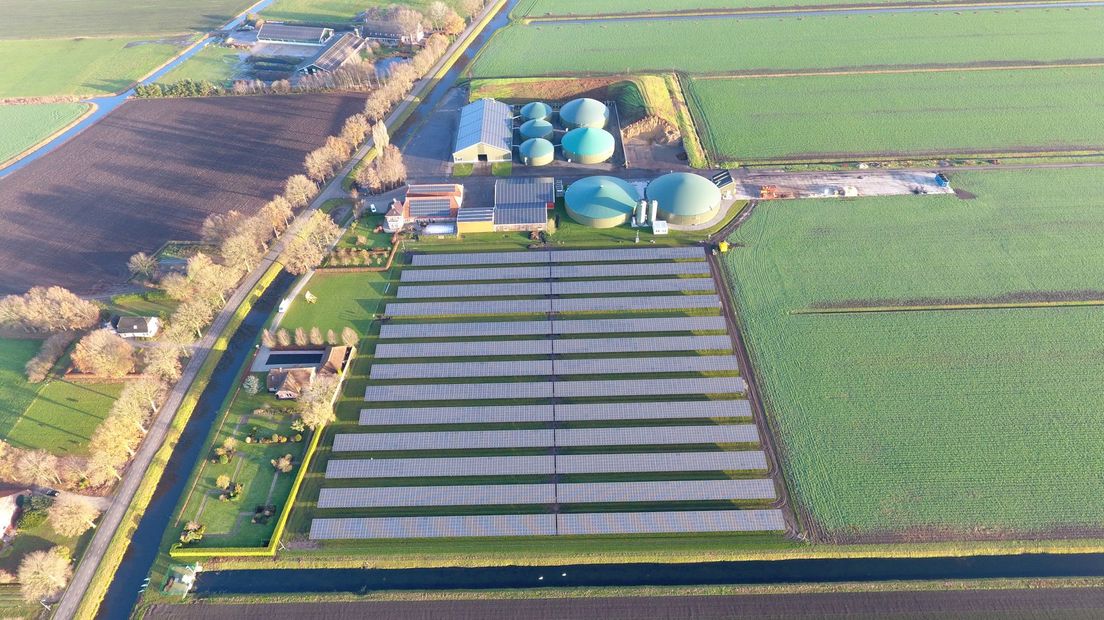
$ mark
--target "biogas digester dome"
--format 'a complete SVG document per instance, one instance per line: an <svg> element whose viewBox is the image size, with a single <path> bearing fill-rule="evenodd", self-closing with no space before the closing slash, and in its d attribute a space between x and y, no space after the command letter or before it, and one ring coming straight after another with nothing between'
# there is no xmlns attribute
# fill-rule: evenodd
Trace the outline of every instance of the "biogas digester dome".
<svg viewBox="0 0 1104 620"><path fill-rule="evenodd" d="M533 138L527 140L520 145L519 150L520 159L525 164L531 166L542 166L551 163L554 159L554 145L549 141L542 138Z"/></svg>
<svg viewBox="0 0 1104 620"><path fill-rule="evenodd" d="M535 101L527 104L522 107L520 112L521 116L524 120L546 120L552 115L552 108L543 102Z"/></svg>
<svg viewBox="0 0 1104 620"><path fill-rule="evenodd" d="M708 221L716 215L720 208L721 194L716 185L699 175L688 173L670 173L654 180L646 187L646 196L649 201L654 200L658 202L658 216L675 225L692 225Z"/></svg>
<svg viewBox="0 0 1104 620"><path fill-rule="evenodd" d="M560 121L568 128L584 127L605 128L609 118L609 111L606 105L596 100L589 98L580 98L570 101L559 110Z"/></svg>
<svg viewBox="0 0 1104 620"><path fill-rule="evenodd" d="M546 120L540 119L533 119L525 122L521 125L519 131L524 139L539 138L547 139L551 137L554 129L552 124Z"/></svg>
<svg viewBox="0 0 1104 620"><path fill-rule="evenodd" d="M613 155L615 148L615 141L613 136L603 129L588 127L581 127L567 132L560 141L564 151L564 156L570 161L585 164L594 164L607 161Z"/></svg>
<svg viewBox="0 0 1104 620"><path fill-rule="evenodd" d="M618 178L607 176L595 176L582 179L571 184L565 192L565 204L568 215L578 223L595 228L610 228L626 223L632 215L639 199L638 192L634 186Z"/></svg>

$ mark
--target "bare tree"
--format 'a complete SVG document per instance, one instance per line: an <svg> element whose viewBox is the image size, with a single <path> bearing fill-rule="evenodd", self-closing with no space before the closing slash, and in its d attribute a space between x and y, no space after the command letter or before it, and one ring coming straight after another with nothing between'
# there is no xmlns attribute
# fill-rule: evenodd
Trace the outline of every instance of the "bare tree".
<svg viewBox="0 0 1104 620"><path fill-rule="evenodd" d="M347 118L340 134L340 138L354 146L359 146L364 140L369 130L369 124L367 119L364 114L357 113Z"/></svg>
<svg viewBox="0 0 1104 620"><path fill-rule="evenodd" d="M318 346L324 344L324 343L320 329L316 326L311 327L309 334L309 341L311 345Z"/></svg>
<svg viewBox="0 0 1104 620"><path fill-rule="evenodd" d="M425 20L419 12L407 7L395 6L391 11L390 19L401 29L402 33L408 36L413 36L421 29Z"/></svg>
<svg viewBox="0 0 1104 620"><path fill-rule="evenodd" d="M330 245L340 236L341 230L328 215L320 211L313 211L297 236L288 245L283 256L284 265L288 272L294 275L300 275L319 266L325 257L326 252Z"/></svg>
<svg viewBox="0 0 1104 620"><path fill-rule="evenodd" d="M227 265L245 272L251 271L256 265L261 257L262 248L253 231L246 230L235 234L225 239L220 248L221 256Z"/></svg>
<svg viewBox="0 0 1104 620"><path fill-rule="evenodd" d="M54 598L64 589L72 575L72 569L69 557L58 547L54 547L48 550L41 550L32 552L26 555L20 564L18 571L18 579L23 597L27 602L36 602Z"/></svg>
<svg viewBox="0 0 1104 620"><path fill-rule="evenodd" d="M111 378L119 378L127 375L135 369L134 346L109 329L100 329L92 332L78 342L71 355L72 363L80 372L93 374Z"/></svg>
<svg viewBox="0 0 1104 620"><path fill-rule="evenodd" d="M276 337L277 341L281 347L286 347L290 345L291 341L290 336L287 329L281 328L276 333Z"/></svg>
<svg viewBox="0 0 1104 620"><path fill-rule="evenodd" d="M99 318L99 308L91 302L84 300L62 287L51 287L34 287L23 295L10 295L0 300L0 325L8 325L19 326L29 330L50 332L72 330L82 330L94 325Z"/></svg>
<svg viewBox="0 0 1104 620"><path fill-rule="evenodd" d="M172 325L177 327L185 333L193 334L196 339L202 337L202 329L207 325L214 315L215 310L209 301L201 298L193 298L181 304L171 316Z"/></svg>
<svg viewBox="0 0 1104 620"><path fill-rule="evenodd" d="M184 353L180 346L163 340L153 347L145 349L143 355L145 363L144 371L161 379L168 383L172 383L179 379L181 371L180 359Z"/></svg>
<svg viewBox="0 0 1104 620"><path fill-rule="evenodd" d="M152 279L157 269L158 264L157 259L143 252L139 252L128 258L128 270L132 276L148 280Z"/></svg>
<svg viewBox="0 0 1104 620"><path fill-rule="evenodd" d="M366 119L371 122L378 122L385 118L390 109L391 104L386 93L383 89L379 89L370 93L365 102L364 113Z"/></svg>
<svg viewBox="0 0 1104 620"><path fill-rule="evenodd" d="M341 336L342 342L345 346L355 346L359 342L359 338L355 331L350 327L347 326L343 328Z"/></svg>
<svg viewBox="0 0 1104 620"><path fill-rule="evenodd" d="M318 189L317 185L307 177L301 174L290 176L285 184L284 197L292 208L302 208L308 205L313 198L317 195Z"/></svg>
<svg viewBox="0 0 1104 620"><path fill-rule="evenodd" d="M247 216L235 210L231 210L225 213L213 213L207 216L202 224L201 237L205 243L216 245L221 244L226 238L235 233L241 226Z"/></svg>
<svg viewBox="0 0 1104 620"><path fill-rule="evenodd" d="M267 329L262 330L261 338L263 346L270 349L276 347L276 340L274 334L272 330L265 328Z"/></svg>
<svg viewBox="0 0 1104 620"><path fill-rule="evenodd" d="M294 341L297 346L305 346L308 342L305 330L301 327L297 327L294 331Z"/></svg>
<svg viewBox="0 0 1104 620"><path fill-rule="evenodd" d="M371 194L383 193L384 184L380 177L377 166L369 164L360 167L357 171L355 177L356 185Z"/></svg>
<svg viewBox="0 0 1104 620"><path fill-rule="evenodd" d="M326 335L326 344L333 346L338 344L336 335L333 329L328 329Z"/></svg>
<svg viewBox="0 0 1104 620"><path fill-rule="evenodd" d="M304 161L304 168L308 177L313 180L320 183L328 178L333 172L333 168L332 159L327 149L323 146L307 154Z"/></svg>
<svg viewBox="0 0 1104 620"><path fill-rule="evenodd" d="M465 20L457 12L450 9L449 13L445 18L441 28L444 33L450 36L456 36L462 33L466 26Z"/></svg>
<svg viewBox="0 0 1104 620"><path fill-rule="evenodd" d="M292 471L293 467L293 458L291 454L287 454L276 459L272 459L271 463L276 470L283 473L288 473Z"/></svg>
<svg viewBox="0 0 1104 620"><path fill-rule="evenodd" d="M95 520L100 515L100 511L90 501L78 495L66 494L58 498L51 507L48 514L48 520L54 531L63 536L70 537L79 536L89 529L95 527Z"/></svg>
<svg viewBox="0 0 1104 620"><path fill-rule="evenodd" d="M47 486L61 481L58 475L58 461L57 457L43 450L23 451L15 464L16 474L21 482L27 483L39 486Z"/></svg>
<svg viewBox="0 0 1104 620"><path fill-rule="evenodd" d="M465 17L471 17L484 7L484 0L460 0L459 4L459 8Z"/></svg>
<svg viewBox="0 0 1104 620"><path fill-rule="evenodd" d="M318 378L301 393L298 399L299 413L304 423L311 429L318 428L336 420L333 406L333 402L339 383L338 378L331 376L323 376Z"/></svg>
<svg viewBox="0 0 1104 620"><path fill-rule="evenodd" d="M373 141L373 144L376 148L381 150L390 145L390 138L388 129L385 123L381 121L373 125L371 129Z"/></svg>
<svg viewBox="0 0 1104 620"><path fill-rule="evenodd" d="M432 27L436 29L442 28L448 15L451 10L448 5L439 0L436 0L427 7L425 16Z"/></svg>

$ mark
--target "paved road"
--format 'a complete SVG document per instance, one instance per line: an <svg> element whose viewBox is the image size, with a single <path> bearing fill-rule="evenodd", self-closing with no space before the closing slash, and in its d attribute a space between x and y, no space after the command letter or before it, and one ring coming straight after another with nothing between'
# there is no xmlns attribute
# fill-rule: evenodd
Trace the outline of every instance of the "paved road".
<svg viewBox="0 0 1104 620"><path fill-rule="evenodd" d="M147 435L121 481L98 527L54 613L55 618L66 620L73 618L109 545L138 489L156 453L164 443L170 427L184 398L210 354L216 341L226 328L236 311L272 264L276 264L288 241L296 235L312 211L321 207L328 199L349 197L341 186L341 181L373 145L370 139L327 185L309 207L294 220L283 236L275 242L257 267L245 278L213 321L202 339L196 344L193 355L154 421ZM423 77L416 85L411 94L398 105L388 117L388 125L393 124L410 106L418 104L415 97L432 84L432 80ZM445 64L455 50L467 42L467 36L461 36L427 75L435 75Z"/></svg>

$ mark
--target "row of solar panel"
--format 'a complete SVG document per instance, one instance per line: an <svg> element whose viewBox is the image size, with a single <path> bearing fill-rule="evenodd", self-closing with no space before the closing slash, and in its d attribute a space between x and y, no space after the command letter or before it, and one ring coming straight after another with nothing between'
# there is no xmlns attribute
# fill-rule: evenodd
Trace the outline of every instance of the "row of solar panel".
<svg viewBox="0 0 1104 620"><path fill-rule="evenodd" d="M714 281L709 278L671 278L651 280L636 280L564 281L521 283L493 283L458 285L435 285L401 286L396 293L399 299L427 299L434 298L447 299L461 297L513 297L581 294L598 294L693 291L714 291Z"/></svg>
<svg viewBox="0 0 1104 620"><path fill-rule="evenodd" d="M756 443L759 439L755 424L736 424L730 425L687 426L656 426L601 428L455 431L398 432L392 433L341 433L334 437L333 452L480 449L617 446L666 445L704 445Z"/></svg>
<svg viewBox="0 0 1104 620"><path fill-rule="evenodd" d="M310 535L311 540L531 536L623 534L647 534L697 532L780 531L785 529L784 517L779 509L751 510L541 514L422 517L346 518L312 519Z"/></svg>
<svg viewBox="0 0 1104 620"><path fill-rule="evenodd" d="M720 316L704 316L700 317L674 317L652 318L516 321L456 323L404 324L386 324L381 327L381 338L387 339L410 338L442 338L541 335L643 333L654 333L700 331L719 331L726 330L725 318Z"/></svg>
<svg viewBox="0 0 1104 620"><path fill-rule="evenodd" d="M367 426L545 422L559 421L564 422L602 420L644 420L649 419L751 417L750 403L746 400L711 400L707 401L603 403L510 406L401 408L362 409L358 423Z"/></svg>
<svg viewBox="0 0 1104 620"><path fill-rule="evenodd" d="M705 480L657 481L480 485L330 488L322 488L316 506L321 509L345 509L362 508L501 505L658 502L771 500L775 498L773 481L767 479Z"/></svg>
<svg viewBox="0 0 1104 620"><path fill-rule="evenodd" d="M399 317L422 316L448 316L514 314L541 314L553 312L636 311L649 311L720 308L719 298L714 294L696 295L664 295L637 297L604 297L518 300L461 301L390 303L386 307L386 314Z"/></svg>
<svg viewBox="0 0 1104 620"><path fill-rule="evenodd" d="M565 265L512 267L403 270L399 281L404 283L540 279L546 279L653 276L692 275L710 275L709 264L703 261L690 262L660 263L651 262L641 263L615 263L592 265Z"/></svg>
<svg viewBox="0 0 1104 620"><path fill-rule="evenodd" d="M744 393L747 385L741 377L714 377L708 378L646 379L636 380L533 382L457 384L385 385L369 385L366 389L365 400L371 402L428 401L441 400L502 400L618 396L651 396L693 394L723 394Z"/></svg>
<svg viewBox="0 0 1104 620"><path fill-rule="evenodd" d="M673 248L645 248L590 250L575 250L520 252L451 253L447 254L414 254L411 265L419 267L465 265L487 265L510 264L589 262L655 260L704 259L704 250L699 247L675 247Z"/></svg>
<svg viewBox="0 0 1104 620"><path fill-rule="evenodd" d="M731 341L728 336L674 336L669 337L536 340L441 342L422 343L378 344L373 354L376 359L443 357L470 357L569 354L686 351L731 351Z"/></svg>
<svg viewBox="0 0 1104 620"><path fill-rule="evenodd" d="M722 452L683 452L501 456L378 459L332 459L328 462L325 475L326 479L488 476L616 473L632 473L765 470L767 466L764 453L760 451L726 451Z"/></svg>
<svg viewBox="0 0 1104 620"><path fill-rule="evenodd" d="M430 363L376 364L371 367L370 378L374 380L456 378L466 377L553 376L587 374L616 374L735 371L739 368L737 358L731 355L714 355L712 356L574 359L548 360Z"/></svg>

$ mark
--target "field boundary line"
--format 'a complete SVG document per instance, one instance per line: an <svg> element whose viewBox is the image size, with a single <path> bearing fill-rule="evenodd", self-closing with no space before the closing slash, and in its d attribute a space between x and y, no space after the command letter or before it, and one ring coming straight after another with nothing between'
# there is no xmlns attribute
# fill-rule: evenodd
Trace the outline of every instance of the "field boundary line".
<svg viewBox="0 0 1104 620"><path fill-rule="evenodd" d="M66 132L70 130L96 112L98 105L91 101L81 101L80 104L86 106L85 110L73 120L64 126L56 130L49 135L24 149L20 152L5 160L0 161L0 170L18 162L35 152L42 147ZM15 104L18 105L37 105L35 104Z"/></svg>
<svg viewBox="0 0 1104 620"><path fill-rule="evenodd" d="M876 69L789 71L750 74L742 73L713 73L692 75L692 80L757 79L799 77L838 76L894 74L939 73L994 71L1016 71L1036 69L1081 68L1095 68L1104 67L1104 61L1094 61L1092 62L1003 65L967 65L936 67L926 67L920 66L897 69Z"/></svg>
<svg viewBox="0 0 1104 620"><path fill-rule="evenodd" d="M931 10L980 8L990 10L991 6L1006 7L1033 7L1039 5L1050 5L1061 6L1070 4L1070 0L1014 0L1007 2L996 0L986 1L961 1L921 3L913 2L897 2L882 4L841 4L782 8L776 7L757 7L706 9L693 9L681 11L636 12L568 15L523 16L513 20L525 25L545 23L595 21L593 22L682 18L693 17L738 17L750 15L782 15L796 14L817 16L822 13L866 12L891 13L923 8Z"/></svg>
<svg viewBox="0 0 1104 620"><path fill-rule="evenodd" d="M1075 300L1023 302L962 304L908 305L830 308L812 308L789 311L790 315L862 314L909 312L929 312L952 311L1015 309L1041 309L1052 308L1104 306L1104 299L1095 299L1091 300Z"/></svg>

